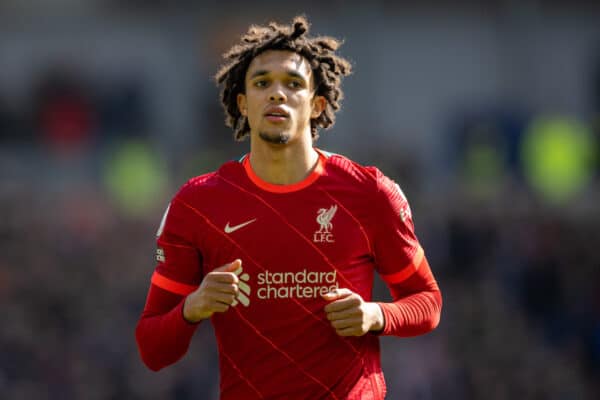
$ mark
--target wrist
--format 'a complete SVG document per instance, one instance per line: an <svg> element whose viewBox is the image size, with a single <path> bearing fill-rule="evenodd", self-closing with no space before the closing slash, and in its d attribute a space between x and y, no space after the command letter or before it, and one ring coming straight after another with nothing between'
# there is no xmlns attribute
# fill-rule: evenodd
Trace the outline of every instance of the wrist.
<svg viewBox="0 0 600 400"><path fill-rule="evenodd" d="M385 320L383 312L379 304L373 302L369 304L372 310L372 315L373 319L369 331L377 333L383 331L385 324Z"/></svg>
<svg viewBox="0 0 600 400"><path fill-rule="evenodd" d="M191 324L195 324L199 323L202 319L206 319L201 316L197 315L189 304L188 302L190 301L192 295L189 295L185 298L182 309L182 313L183 319L187 322Z"/></svg>

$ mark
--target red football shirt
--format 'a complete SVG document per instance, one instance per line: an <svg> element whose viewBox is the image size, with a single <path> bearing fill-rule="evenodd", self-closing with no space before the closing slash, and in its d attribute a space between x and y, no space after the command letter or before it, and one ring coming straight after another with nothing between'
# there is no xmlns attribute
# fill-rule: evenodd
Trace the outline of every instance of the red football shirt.
<svg viewBox="0 0 600 400"><path fill-rule="evenodd" d="M348 288L370 301L375 270L391 286L395 301L420 290L434 292L438 290L414 233L410 208L400 188L374 167L363 167L343 157L320 152L319 163L307 178L296 185L275 185L262 181L252 170L248 158L224 164L218 171L192 179L175 196L166 212L158 232L157 266L152 278L151 294L137 332L140 351L145 361L159 368L175 361L184 354L196 326L183 320L181 313L184 297L196 289L206 273L238 258L243 262L238 271L240 293L233 307L224 313L214 313L211 319L219 346L221 399L283 398L288 399L382 399L386 392L381 369L378 336L373 334L348 338L338 336L325 316L324 306L328 303L320 296L334 288ZM413 305L389 304L382 306L386 320L384 333L408 336L430 330L432 314L439 311L440 302L426 300L426 314L414 323ZM403 287L422 265L423 288ZM151 344L150 334L162 338ZM155 317L154 325L143 321Z"/></svg>

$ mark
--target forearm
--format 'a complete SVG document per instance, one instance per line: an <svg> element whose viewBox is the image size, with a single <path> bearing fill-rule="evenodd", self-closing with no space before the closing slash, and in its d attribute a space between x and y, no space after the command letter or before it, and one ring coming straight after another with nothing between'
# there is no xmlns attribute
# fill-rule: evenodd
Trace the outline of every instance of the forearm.
<svg viewBox="0 0 600 400"><path fill-rule="evenodd" d="M391 303L379 303L384 316L384 328L381 333L383 335L391 335L405 337L421 335L431 331L437 327L440 319L442 302L440 291L436 292L424 292L415 294Z"/></svg>
<svg viewBox="0 0 600 400"><path fill-rule="evenodd" d="M145 308L136 328L136 339L140 355L144 363L152 370L156 371L176 362L186 353L193 335L198 325L189 323L184 320L182 310L184 301L183 297L166 291L152 285L149 292Z"/></svg>
<svg viewBox="0 0 600 400"><path fill-rule="evenodd" d="M388 285L394 301L390 303L378 303L382 310L385 322L381 334L405 337L415 336L427 333L436 328L440 320L442 305L442 295L432 274L426 259L424 258L423 263L413 275L405 281L399 284L392 284Z"/></svg>

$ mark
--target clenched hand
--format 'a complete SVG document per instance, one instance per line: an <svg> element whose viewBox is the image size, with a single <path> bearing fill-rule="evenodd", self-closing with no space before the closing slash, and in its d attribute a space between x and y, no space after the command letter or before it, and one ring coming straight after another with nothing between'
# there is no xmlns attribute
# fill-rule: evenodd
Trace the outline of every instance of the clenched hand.
<svg viewBox="0 0 600 400"><path fill-rule="evenodd" d="M237 259L236 260L217 268L206 275L197 289L186 297L183 310L184 318L189 322L195 323L203 319L208 319L214 312L223 312L227 311L236 298L239 290L238 285L239 280L234 271L241 267L241 260Z"/></svg>
<svg viewBox="0 0 600 400"><path fill-rule="evenodd" d="M365 302L360 295L346 288L341 288L328 293L322 296L326 300L331 301L324 309L328 319L338 335L343 336L361 336L370 331L378 331L384 328L384 318L381 309L376 303L370 302Z"/></svg>

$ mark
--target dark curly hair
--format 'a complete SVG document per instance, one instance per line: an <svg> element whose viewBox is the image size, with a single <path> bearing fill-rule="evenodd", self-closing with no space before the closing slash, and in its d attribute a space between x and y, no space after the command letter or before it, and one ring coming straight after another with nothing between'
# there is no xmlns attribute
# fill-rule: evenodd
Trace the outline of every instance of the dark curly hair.
<svg viewBox="0 0 600 400"><path fill-rule="evenodd" d="M333 126L335 119L335 111L339 110L343 94L341 87L341 78L351 73L351 65L349 61L336 55L335 52L341 44L339 40L327 36L311 37L307 36L309 28L307 20L301 16L293 18L292 25L282 25L272 22L267 26L251 26L246 34L241 37L241 43L235 45L222 56L228 61L217 73L215 77L217 84L223 85L221 92L221 99L226 115L225 125L234 128L235 140L242 140L249 134L250 128L246 117L241 114L237 105L237 95L245 92L245 75L252 60L258 55L268 50L286 50L294 52L304 57L311 67L314 78L315 95L322 96L326 99L326 107L319 117L311 119L311 134L314 141L318 138L318 127L327 128Z"/></svg>

